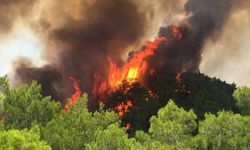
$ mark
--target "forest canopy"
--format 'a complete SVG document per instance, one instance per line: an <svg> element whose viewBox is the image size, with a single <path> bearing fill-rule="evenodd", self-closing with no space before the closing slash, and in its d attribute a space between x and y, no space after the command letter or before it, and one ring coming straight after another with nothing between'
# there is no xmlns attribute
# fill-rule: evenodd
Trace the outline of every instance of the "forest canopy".
<svg viewBox="0 0 250 150"><path fill-rule="evenodd" d="M88 105L88 97L85 93L77 100L75 105L70 105L69 109L65 110L62 104L54 100L49 96L43 96L41 93L41 86L36 81L29 85L22 85L16 88L10 88L7 77L0 77L0 106L1 111L0 142L0 149L53 149L57 150L66 149L151 149L225 149L250 149L250 115L249 117L250 89L247 87L240 87L235 90L235 85L230 85L217 79L207 77L202 74L188 74L182 79L186 89L193 91L188 93L175 92L174 86L169 83L177 84L171 81L171 76L166 77L155 80L155 91L158 95L158 97L147 95L144 88L136 83L125 95L121 95L118 90L111 95L109 99L122 98L127 96L133 96L136 101L133 106L129 107L129 111L125 114L123 118L120 118L116 109L112 109L111 103L101 104L99 108L95 110L89 110Z"/></svg>

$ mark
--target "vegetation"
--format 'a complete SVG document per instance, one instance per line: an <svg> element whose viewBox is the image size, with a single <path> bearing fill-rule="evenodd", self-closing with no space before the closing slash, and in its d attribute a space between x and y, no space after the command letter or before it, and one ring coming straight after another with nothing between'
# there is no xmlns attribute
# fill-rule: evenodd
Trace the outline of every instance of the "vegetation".
<svg viewBox="0 0 250 150"><path fill-rule="evenodd" d="M171 74L161 77L154 77L150 83L152 83L150 88L153 94L148 93L146 89L137 83L131 86L128 91L124 94L124 89L128 89L126 84L119 89L113 93L108 102L112 102L105 104L110 108L112 108L122 101L126 100L130 100L134 103L129 112L121 119L124 126L127 122L130 122L132 127L129 131L130 135L134 136L135 132L138 130L148 131L150 126L149 121L152 115L156 115L159 109L163 107L168 103L169 99L173 100L177 106L181 107L187 111L192 109L197 116L197 120L203 120L205 113L210 113L215 114L220 111L224 110L227 111L231 111L235 113L239 112L238 108L240 108L236 106L236 101L233 95L235 88L235 84L228 84L219 80L220 79L210 78L202 74L196 73L190 73L181 75L179 80L177 83L175 74Z"/></svg>
<svg viewBox="0 0 250 150"><path fill-rule="evenodd" d="M237 102L236 104L239 109L241 113L242 114L246 115L250 115L250 88L246 87L241 87L239 88L235 91L233 95Z"/></svg>
<svg viewBox="0 0 250 150"><path fill-rule="evenodd" d="M51 147L44 141L40 140L40 134L38 126L35 126L29 130L25 129L26 130L18 130L14 129L6 131L0 131L0 149L3 150L18 150L16 149L25 150L51 150Z"/></svg>
<svg viewBox="0 0 250 150"><path fill-rule="evenodd" d="M114 103L107 103L106 106L101 105L100 108L94 111L89 111L87 104L88 99L86 94L82 95L78 100L75 105L71 105L68 110L61 109L60 104L48 97L41 96L41 86L35 82L30 85L23 85L14 89L10 88L6 77L0 78L0 103L1 109L0 132L0 149L26 150L47 150L51 149L58 150L80 150L84 149L91 150L130 149L148 150L155 149L170 150L174 149L215 150L233 150L237 149L244 150L250 149L250 121L249 110L250 90L246 87L240 87L235 90L235 85L229 85L216 79L212 79L202 75L196 74L192 74L185 77L182 82L186 88L177 90L179 85L174 82L174 78L170 77L156 80L151 94L144 88L137 84L133 86L124 94L121 89L116 91L109 99L117 99L118 103L124 100L124 95L128 99L134 100L133 105L121 120L113 108L117 105ZM132 124L128 130L124 126L128 123Z"/></svg>

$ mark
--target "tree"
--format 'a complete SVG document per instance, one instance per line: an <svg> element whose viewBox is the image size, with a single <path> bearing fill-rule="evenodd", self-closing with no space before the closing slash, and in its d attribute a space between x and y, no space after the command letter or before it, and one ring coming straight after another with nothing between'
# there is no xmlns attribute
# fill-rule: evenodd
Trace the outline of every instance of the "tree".
<svg viewBox="0 0 250 150"><path fill-rule="evenodd" d="M39 85L35 82L34 82L30 85L23 85L15 89L12 89L7 92L4 99L4 125L6 129L16 128L17 129L30 128L32 124L32 123L36 123L40 125L44 126L51 120L57 116L59 112L60 105L58 102L52 101L51 97L43 97L41 94L41 86Z"/></svg>
<svg viewBox="0 0 250 150"><path fill-rule="evenodd" d="M5 96L9 91L9 86L7 77L6 76L4 77L0 77L0 121L1 121L4 115L4 102Z"/></svg>
<svg viewBox="0 0 250 150"><path fill-rule="evenodd" d="M176 106L172 100L170 100L166 106L158 111L157 116L152 116L150 120L149 136L146 135L142 136L140 135L144 134L142 132L138 132L136 136L139 141L148 141L143 143L147 144L148 142L152 144L152 142L157 145L159 144L159 141L162 145L159 147L168 147L172 149L180 149L184 147L189 140L191 140L192 134L196 129L197 126L196 121L196 116L192 110L188 111L188 112L183 109ZM142 137L147 137L147 138L143 140Z"/></svg>
<svg viewBox="0 0 250 150"><path fill-rule="evenodd" d="M211 78L202 74L192 73L188 73L183 76L183 85L191 92L186 97L184 96L178 95L179 98L175 101L177 105L182 107L187 110L192 108L197 115L199 119L204 119L205 112L209 112L215 114L218 112L223 110L237 112L236 103L232 95L235 89L235 85L233 84L228 84L220 80L215 78Z"/></svg>
<svg viewBox="0 0 250 150"><path fill-rule="evenodd" d="M26 130L16 130L0 131L0 149L5 150L46 150L51 150L51 147L45 142L40 140L40 134L38 126L36 126L31 129L31 130L24 129Z"/></svg>
<svg viewBox="0 0 250 150"><path fill-rule="evenodd" d="M217 118L215 115L211 114L207 114L204 121L200 122L199 127L199 133L195 138L196 141L194 145L193 143L195 149L203 149L224 150L231 150L240 149L245 150L250 149L250 117L248 116L242 116L238 114L234 114L230 112L219 112Z"/></svg>
<svg viewBox="0 0 250 150"><path fill-rule="evenodd" d="M130 84L126 82L122 82L124 83L116 90L112 93L108 100L105 104L107 108L111 108L112 109L117 107L118 105L127 100L131 101L132 105L132 106L128 107L128 110L122 118L121 117L122 125L125 126L129 123L131 126L128 131L129 135L132 136L135 134L136 130L144 130L144 131L148 130L149 126L150 126L149 121L149 120L151 116L156 114L159 109L160 108L164 106L165 104L163 105L159 103L161 101L157 101L155 97L149 94L149 91L144 87L138 83L136 83Z"/></svg>
<svg viewBox="0 0 250 150"><path fill-rule="evenodd" d="M0 77L0 92L4 94L7 94L8 93L10 89L9 85L9 81L7 77L8 76L3 76L5 77Z"/></svg>
<svg viewBox="0 0 250 150"><path fill-rule="evenodd" d="M164 143L163 143L152 138L149 134L144 132L145 131L137 131L135 137L139 144L136 145L136 149L145 150L170 150L174 148L169 145Z"/></svg>
<svg viewBox="0 0 250 150"><path fill-rule="evenodd" d="M87 95L83 95L76 103L76 105L70 106L69 110L65 111L58 117L49 122L42 131L43 138L50 144L52 148L56 150L73 149L77 150L78 149L84 149L86 144L91 142L95 139L95 135L97 131L104 130L111 124L118 122L118 117L116 113L108 111L101 109L95 112L90 112L87 107Z"/></svg>
<svg viewBox="0 0 250 150"><path fill-rule="evenodd" d="M236 89L233 95L237 102L236 105L239 109L241 113L241 114L246 115L250 115L250 88L243 86L244 87L240 87Z"/></svg>
<svg viewBox="0 0 250 150"><path fill-rule="evenodd" d="M107 129L103 130L98 129L95 133L94 138L90 143L86 144L86 149L89 150L116 150L121 149L128 150L135 149L135 142L137 142L133 139L129 139L127 133L126 135L125 129L122 128L118 125L120 124L112 124L108 126Z"/></svg>
<svg viewBox="0 0 250 150"><path fill-rule="evenodd" d="M197 125L195 119L196 121L196 116L192 110L188 112L187 112L181 108L177 107L171 99L166 106L158 111L157 116L152 116L150 120L150 124L149 133L152 137L152 138L164 143L172 145L177 145L183 140L191 137L192 133L196 129Z"/></svg>
<svg viewBox="0 0 250 150"><path fill-rule="evenodd" d="M198 117L198 120L204 120L204 113L209 112L215 114L219 111L225 110L228 111L239 112L236 106L236 102L232 95L235 89L235 84L228 84L220 80L215 78L211 78L203 74L197 73L184 73L178 77L178 82L177 79L176 74L164 74L161 76L156 76L152 77L153 79L149 81L146 88L138 83L127 86L126 84L114 92L113 92L111 97L106 103L109 108L115 108L117 104L125 101L126 100L131 100L133 105L129 107L127 113L123 116L122 120L122 124L124 127L127 123L131 123L131 127L128 131L129 135L133 137L137 130L142 130L146 132L150 128L149 120L152 115L156 115L158 110L163 107L167 104L169 99L173 99L176 105L186 110L192 109Z"/></svg>
<svg viewBox="0 0 250 150"><path fill-rule="evenodd" d="M3 106L3 102L5 97L4 94L0 92L0 122L2 120L4 108Z"/></svg>

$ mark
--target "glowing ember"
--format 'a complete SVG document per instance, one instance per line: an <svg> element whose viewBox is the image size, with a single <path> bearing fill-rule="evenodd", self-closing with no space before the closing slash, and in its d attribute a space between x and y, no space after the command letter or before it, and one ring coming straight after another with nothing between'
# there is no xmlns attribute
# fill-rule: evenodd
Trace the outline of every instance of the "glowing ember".
<svg viewBox="0 0 250 150"><path fill-rule="evenodd" d="M183 82L183 78L182 77L185 72L185 70L184 70L180 72L176 75L176 77L177 89L174 91L176 92L188 94L192 93L191 92L186 86Z"/></svg>
<svg viewBox="0 0 250 150"><path fill-rule="evenodd" d="M126 131L127 130L131 128L131 124L129 123L127 123L125 127Z"/></svg>
<svg viewBox="0 0 250 150"><path fill-rule="evenodd" d="M124 114L128 112L129 112L129 107L133 106L132 105L132 101L126 101L124 102L123 102L119 104L118 105L116 108L116 109L118 113L118 115L120 119L123 118Z"/></svg>
<svg viewBox="0 0 250 150"><path fill-rule="evenodd" d="M73 87L75 91L73 95L71 97L69 104L67 104L65 105L65 109L68 110L69 109L69 105L74 105L76 100L79 98L81 98L79 97L83 94L82 93L80 89L80 86L78 81L72 77L69 77L69 78L73 83Z"/></svg>

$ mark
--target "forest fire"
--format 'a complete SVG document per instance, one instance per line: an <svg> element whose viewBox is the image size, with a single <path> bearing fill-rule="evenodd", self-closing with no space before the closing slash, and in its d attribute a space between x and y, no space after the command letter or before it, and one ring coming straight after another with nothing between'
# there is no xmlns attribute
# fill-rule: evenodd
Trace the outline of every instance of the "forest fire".
<svg viewBox="0 0 250 150"><path fill-rule="evenodd" d="M73 83L73 87L75 91L73 95L72 95L70 100L68 104L65 105L65 109L68 110L70 105L74 105L77 99L80 98L81 94L82 96L82 92L81 92L79 83L76 79L71 76L69 78Z"/></svg>
<svg viewBox="0 0 250 150"><path fill-rule="evenodd" d="M175 26L172 26L170 30L169 37L167 36L160 36L156 37L153 41L147 41L143 49L139 51L134 53L123 65L119 67L111 58L108 58L109 64L109 70L106 78L102 81L96 82L97 81L101 78L96 75L94 75L95 82L94 82L92 93L95 96L101 96L104 94L115 90L125 81L131 84L135 82L143 82L142 79L146 72L148 68L148 63L146 59L148 57L154 55L155 52L158 48L160 44L166 42L170 39L175 39L180 40L182 37L181 29ZM154 74L154 69L151 69L149 72L150 76Z"/></svg>
<svg viewBox="0 0 250 150"><path fill-rule="evenodd" d="M183 36L180 28L174 26L170 26L168 35L160 35L152 41L147 41L141 51L135 52L129 57L127 61L120 66L110 57L107 58L109 63L109 67L107 73L106 78L103 79L100 75L94 73L94 80L93 84L92 93L93 97L97 99L102 102L110 92L117 90L125 81L129 85L130 85L136 82L143 83L142 79L148 72L151 76L154 75L154 68L148 68L149 64L147 60L148 56L153 56L158 48L159 48L160 44L167 42L171 40L180 40ZM124 102L118 103L114 109L116 110L120 119L123 118L124 114L128 112L130 107L133 105L133 101L131 100L124 99ZM73 105L76 99L81 95L81 91L78 83L75 79L71 77L70 80L72 80L75 91L71 98L70 104ZM124 89L124 95L130 89L128 85L128 89ZM150 95L153 95L151 91L148 90ZM65 106L68 107L68 104Z"/></svg>
<svg viewBox="0 0 250 150"><path fill-rule="evenodd" d="M190 94L191 92L186 86L183 82L183 75L185 74L185 70L182 71L178 73L177 72L176 78L177 90L176 88L175 92L180 93L186 94Z"/></svg>
<svg viewBox="0 0 250 150"><path fill-rule="evenodd" d="M133 106L132 105L132 101L128 100L128 101L123 102L119 104L116 108L116 109L118 113L119 118L121 119L124 115L125 113L129 112L129 107Z"/></svg>
<svg viewBox="0 0 250 150"><path fill-rule="evenodd" d="M0 138L0 149L85 149L226 149L249 149L250 115L246 105L250 98L250 89L247 74L250 70L248 58L250 33L250 0L100 0L0 0Z"/></svg>
<svg viewBox="0 0 250 150"><path fill-rule="evenodd" d="M141 78L147 69L148 65L146 60L144 59L147 57L154 54L154 52L158 47L161 42L167 41L167 37L157 37L154 41L150 41L146 43L146 45L144 49L136 53L125 63L120 67L118 67L116 63L111 60L113 59L109 58L108 57L109 63L109 69L108 73L107 78L98 85L99 84L94 84L93 91L92 91L94 95L101 95L105 93L106 92L112 91L116 89L121 85L123 81L125 81L131 84L132 83L136 81L140 81ZM95 75L94 78L98 80L98 79Z"/></svg>

